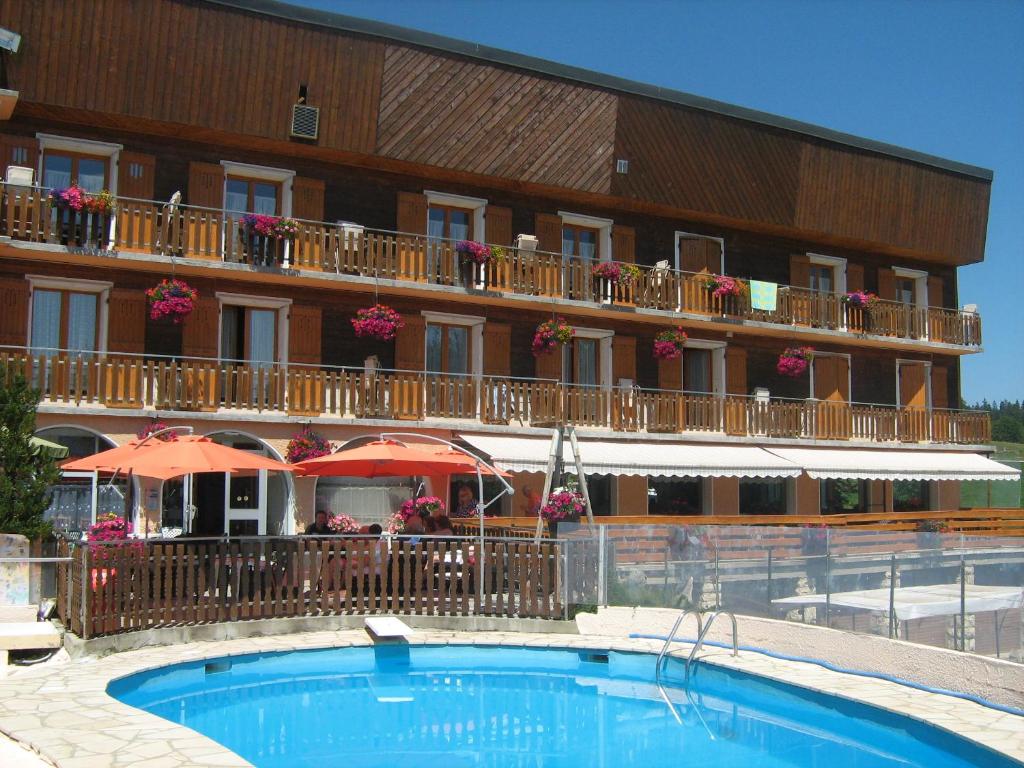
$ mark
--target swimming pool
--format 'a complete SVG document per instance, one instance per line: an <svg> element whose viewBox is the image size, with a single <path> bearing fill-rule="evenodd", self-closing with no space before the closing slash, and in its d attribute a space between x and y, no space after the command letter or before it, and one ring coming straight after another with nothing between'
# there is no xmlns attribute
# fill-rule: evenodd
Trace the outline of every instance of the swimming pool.
<svg viewBox="0 0 1024 768"><path fill-rule="evenodd" d="M1011 768L1016 762L929 725L864 705L707 664L697 664L688 693L670 683L665 687L679 718L674 716L653 682L654 658L651 654L531 648L415 645L327 649L257 654L184 663L111 681L107 693L121 701L193 729L231 749L259 768L330 766L409 768L424 766L662 767L697 766L872 768L879 766ZM663 676L666 683L682 681L682 662L670 658Z"/></svg>

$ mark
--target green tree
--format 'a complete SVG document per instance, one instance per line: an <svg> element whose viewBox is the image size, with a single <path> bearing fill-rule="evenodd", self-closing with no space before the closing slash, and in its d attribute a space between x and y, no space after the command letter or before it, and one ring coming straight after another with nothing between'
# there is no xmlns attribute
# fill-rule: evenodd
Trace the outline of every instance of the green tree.
<svg viewBox="0 0 1024 768"><path fill-rule="evenodd" d="M31 388L20 373L0 367L0 532L22 534L32 539L49 535L51 524L43 518L49 503L49 488L58 481L60 474L54 459L31 443L36 423L36 411L40 398L39 391Z"/></svg>

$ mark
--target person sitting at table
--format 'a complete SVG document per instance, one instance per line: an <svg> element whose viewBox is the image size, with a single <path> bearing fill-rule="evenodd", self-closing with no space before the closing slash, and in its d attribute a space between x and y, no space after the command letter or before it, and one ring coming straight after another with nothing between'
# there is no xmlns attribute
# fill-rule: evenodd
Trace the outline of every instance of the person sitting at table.
<svg viewBox="0 0 1024 768"><path fill-rule="evenodd" d="M452 513L452 517L459 518L467 518L477 516L477 502L472 489L468 484L463 484L459 486L457 497L457 505L455 509Z"/></svg>
<svg viewBox="0 0 1024 768"><path fill-rule="evenodd" d="M522 488L522 493L526 500L526 508L525 512L527 516L538 516L542 505L542 500L540 495L534 490L532 486L527 485Z"/></svg>
<svg viewBox="0 0 1024 768"><path fill-rule="evenodd" d="M315 512L315 521L306 527L304 535L311 536L319 536L330 535L334 532L328 527L328 512L322 509Z"/></svg>

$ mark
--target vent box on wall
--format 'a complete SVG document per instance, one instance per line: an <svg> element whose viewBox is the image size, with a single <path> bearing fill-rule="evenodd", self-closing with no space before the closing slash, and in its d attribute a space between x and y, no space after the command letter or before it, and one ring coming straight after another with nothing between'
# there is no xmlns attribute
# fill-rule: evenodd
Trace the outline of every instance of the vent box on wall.
<svg viewBox="0 0 1024 768"><path fill-rule="evenodd" d="M310 139L318 139L319 108L310 106L305 104L295 104L293 107L291 127L291 131L290 135L295 138Z"/></svg>

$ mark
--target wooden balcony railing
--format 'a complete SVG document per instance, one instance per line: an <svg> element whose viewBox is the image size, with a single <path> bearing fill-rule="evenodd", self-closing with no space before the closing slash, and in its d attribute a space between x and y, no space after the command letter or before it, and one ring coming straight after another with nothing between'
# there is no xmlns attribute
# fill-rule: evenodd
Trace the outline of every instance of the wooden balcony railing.
<svg viewBox="0 0 1024 768"><path fill-rule="evenodd" d="M792 401L653 390L572 386L548 380L446 375L423 373L187 359L175 359L104 353L38 352L17 348L0 348L0 371L19 372L43 393L43 403L170 411L237 411L325 417L400 420L450 419L483 423L543 427L567 424L626 432L669 433L710 433L771 438L982 444L992 439L987 412L913 408L814 400Z"/></svg>
<svg viewBox="0 0 1024 768"><path fill-rule="evenodd" d="M706 276L643 266L637 279L611 286L593 278L590 261L551 253L504 248L504 257L463 274L453 241L316 222L300 222L298 236L288 242L246 236L241 226L241 216L215 210L120 198L115 216L53 211L47 206L45 189L3 185L3 202L0 211L0 233L18 240L59 244L103 252L108 249L180 256L196 259L250 264L258 268L292 268L330 273L463 287L529 296L577 300L802 327L967 346L981 345L981 321L978 313L878 300L870 308L848 307L839 295L780 285L775 311L754 310L747 297L715 297L705 286Z"/></svg>

